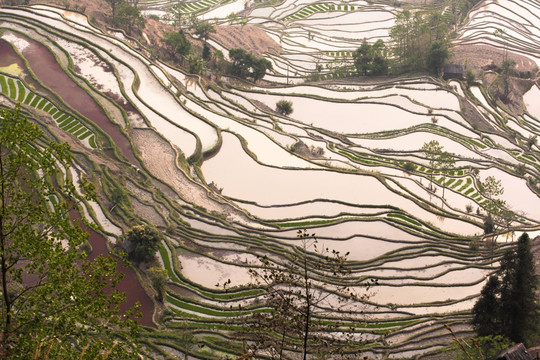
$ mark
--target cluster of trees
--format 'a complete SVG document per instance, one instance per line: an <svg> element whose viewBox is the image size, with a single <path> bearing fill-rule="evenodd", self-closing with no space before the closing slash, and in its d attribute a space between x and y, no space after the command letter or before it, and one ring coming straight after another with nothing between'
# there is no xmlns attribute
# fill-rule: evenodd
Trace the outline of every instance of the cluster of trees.
<svg viewBox="0 0 540 360"><path fill-rule="evenodd" d="M251 78L255 81L262 79L266 73L266 71L272 69L272 63L263 57L257 57L252 53L240 48L234 48L229 51L229 57L231 61L229 69L230 74L243 78Z"/></svg>
<svg viewBox="0 0 540 360"><path fill-rule="evenodd" d="M450 43L448 37L449 31L446 19L439 10L421 11L413 11L406 9L396 13L396 23L390 32L393 45L393 52L395 59L397 65L401 71L409 71L428 70L438 76L444 64L449 57L449 49Z"/></svg>
<svg viewBox="0 0 540 360"><path fill-rule="evenodd" d="M516 343L522 342L530 346L539 334L539 309L537 304L536 291L538 284L535 272L535 267L528 234L524 233L519 239L516 246L506 251L501 261L500 272L490 277L481 292L480 296L473 309L472 325L479 336L500 335L505 337Z"/></svg>
<svg viewBox="0 0 540 360"><path fill-rule="evenodd" d="M381 39L377 40L374 44L369 44L365 38L360 47L353 53L354 65L358 74L365 76L370 75L383 75L387 73L389 67L388 52L384 43Z"/></svg>
<svg viewBox="0 0 540 360"><path fill-rule="evenodd" d="M100 358L129 359L138 358L137 324L128 318L131 312L119 313L119 306L126 296L113 289L123 275L116 272L116 260L110 256L88 260L85 249L88 235L73 218L81 199L94 199L94 186L83 179L77 188L68 178L57 179L58 167L68 169L72 161L69 145L49 141L38 127L22 116L20 108L0 110L0 239L0 359L52 358L71 359L93 359Z"/></svg>
<svg viewBox="0 0 540 360"><path fill-rule="evenodd" d="M196 18L192 18L189 22L189 29L204 42L201 52L197 51L188 39L184 30L186 22L180 17L175 23L179 24L178 31L174 32L166 33L161 42L166 45L169 54L173 59L178 60L182 63L187 62L188 68L190 73L199 74L203 74L209 67L217 77L224 73L246 79L251 78L254 82L263 78L268 70L272 69L272 65L270 61L262 57L257 57L252 53L240 48L234 48L229 51L230 63L225 60L222 52L218 50L212 51L207 42L210 35L216 32L215 26L211 23L207 21L201 21Z"/></svg>

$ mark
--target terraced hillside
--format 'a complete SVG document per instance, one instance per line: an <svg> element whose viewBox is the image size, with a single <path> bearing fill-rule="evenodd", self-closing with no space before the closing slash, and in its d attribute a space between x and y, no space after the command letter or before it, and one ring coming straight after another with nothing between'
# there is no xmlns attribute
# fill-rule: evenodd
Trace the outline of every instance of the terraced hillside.
<svg viewBox="0 0 540 360"><path fill-rule="evenodd" d="M525 230L534 238L540 226L540 149L534 140L540 133L539 82L531 83L523 98L525 112L517 114L492 98L481 83L467 88L466 83L422 76L365 83L353 78L313 83L303 81L322 64L324 77L349 58L363 40L387 40L398 8L385 3L287 0L278 4L249 8L242 15L281 45L282 52L264 54L273 64L273 72L265 77L269 86L203 86L203 80L147 56L136 41L113 29L105 32L91 25L84 15L45 5L18 8L0 7L0 101L5 107L21 102L23 110L58 140L69 140L76 155L77 167L66 177L88 176L97 186L101 201L87 204L83 212L113 244L132 226L146 221L167 233L159 258L169 277L165 306L154 318L161 330L147 329L144 342L147 349L169 359L186 351L179 337L188 329L202 346L186 349L198 359L242 355L241 335L248 314L267 311L263 301L264 289L254 285L249 270L258 265L257 256L266 256L277 264L287 262L302 248L296 232L307 228L325 247L349 254L345 279L327 273L326 282L318 283L318 292L331 293L343 283L364 294L364 282L374 279L377 283L365 301L348 298L346 321L352 324L351 332L365 340L353 352L372 358L403 358L435 353L451 341L445 323L461 336L470 334L470 311L487 277L496 270L502 253ZM474 9L455 43L494 45L539 61L537 9L539 1L519 0L509 5L486 1ZM497 238L483 236L483 222L492 196L480 185L492 177L500 181L505 191L501 196L513 214ZM229 13L244 10L244 1L203 1L186 1L180 11L225 23ZM435 170L423 145L436 140L455 163L453 167ZM143 5L154 14L169 11L173 2L147 1ZM291 101L295 112L285 117L272 110L280 99ZM325 309L318 320L332 322L344 317L343 312ZM507 29L505 38L491 36L492 27ZM122 202L113 195L120 188L128 197ZM308 249L311 258L318 262L314 249Z"/></svg>

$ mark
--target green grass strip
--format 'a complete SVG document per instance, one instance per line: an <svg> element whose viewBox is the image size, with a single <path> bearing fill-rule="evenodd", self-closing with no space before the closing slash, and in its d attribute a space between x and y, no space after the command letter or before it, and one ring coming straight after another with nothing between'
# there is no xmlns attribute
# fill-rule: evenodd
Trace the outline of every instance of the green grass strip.
<svg viewBox="0 0 540 360"><path fill-rule="evenodd" d="M24 101L24 104L29 105L29 104L35 95L33 94L35 93L30 92L29 93Z"/></svg>
<svg viewBox="0 0 540 360"><path fill-rule="evenodd" d="M26 90L24 85L21 81L17 81L18 90L18 94L17 101L19 102L23 102L25 98L26 94Z"/></svg>

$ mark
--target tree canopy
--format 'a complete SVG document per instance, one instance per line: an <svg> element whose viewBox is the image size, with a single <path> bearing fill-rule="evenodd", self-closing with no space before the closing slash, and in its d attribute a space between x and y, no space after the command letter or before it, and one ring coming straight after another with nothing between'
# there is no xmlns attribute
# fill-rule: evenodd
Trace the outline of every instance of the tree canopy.
<svg viewBox="0 0 540 360"><path fill-rule="evenodd" d="M138 225L133 227L128 231L127 236L128 246L132 249L128 251L129 259L136 263L148 262L154 259L156 253L159 248L159 244L162 238L161 233L156 228L146 225Z"/></svg>
<svg viewBox="0 0 540 360"><path fill-rule="evenodd" d="M233 75L245 78L251 77L255 81L262 79L266 73L266 71L272 69L272 63L263 57L259 58L252 53L240 48L234 48L229 51L229 57L231 61L230 72Z"/></svg>
<svg viewBox="0 0 540 360"><path fill-rule="evenodd" d="M496 335L502 335L515 342L523 342L530 345L538 334L538 324L539 318L535 292L538 284L535 273L534 265L529 236L525 232L518 240L517 246L506 251L502 260L499 274L490 277L483 289L479 298L473 309L472 325L479 336Z"/></svg>
<svg viewBox="0 0 540 360"><path fill-rule="evenodd" d="M83 180L78 189L69 178L57 175L69 172L72 157L68 143L59 144L47 140L40 129L21 115L20 109L1 109L0 116L0 274L1 279L0 336L0 359L52 358L73 359L95 359L100 353L116 359L138 358L135 335L137 328L135 323L119 313L118 306L125 299L125 295L111 290L123 276L116 271L116 261L111 257L98 256L94 261L88 261L86 252L79 250L88 236L72 218L79 200L93 198L93 185Z"/></svg>

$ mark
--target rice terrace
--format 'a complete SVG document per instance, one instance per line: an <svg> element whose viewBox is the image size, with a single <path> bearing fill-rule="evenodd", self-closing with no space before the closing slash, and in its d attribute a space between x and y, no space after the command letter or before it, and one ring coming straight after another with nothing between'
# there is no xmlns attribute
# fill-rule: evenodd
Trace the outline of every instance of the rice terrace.
<svg viewBox="0 0 540 360"><path fill-rule="evenodd" d="M534 247L540 234L540 117L540 0L318 0L157 0L101 1L4 1L0 9L0 107L16 107L41 128L47 138L70 144L74 163L68 171L58 162L54 180L71 179L79 192L87 179L95 185L96 199L82 199L77 209L92 228L89 243L92 257L125 247L130 230L143 226L155 227L161 235L155 258L126 267L120 290L127 292L128 304L141 303L141 352L149 359L302 358L345 358L372 359L425 358L446 353L455 339L473 337L472 310L488 278L499 270L505 251L516 246L518 237L527 232ZM165 277L159 287L154 278L158 268ZM49 196L53 208L62 194ZM294 314L291 309L308 309L308 314ZM127 7L138 10L130 19Z"/></svg>

